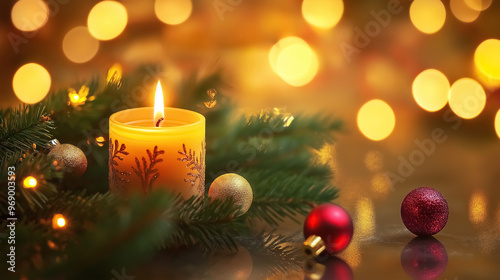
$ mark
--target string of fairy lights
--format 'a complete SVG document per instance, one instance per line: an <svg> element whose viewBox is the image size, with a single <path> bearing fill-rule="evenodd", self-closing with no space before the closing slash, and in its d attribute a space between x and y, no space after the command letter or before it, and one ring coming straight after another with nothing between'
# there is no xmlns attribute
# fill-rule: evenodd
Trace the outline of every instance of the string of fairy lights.
<svg viewBox="0 0 500 280"><path fill-rule="evenodd" d="M53 218L52 219L52 225L53 229L57 230L61 229L65 229L67 222L66 218L61 214L54 214ZM27 176L23 181L23 187L27 189L35 189L38 185L38 181L35 177L31 176Z"/></svg>
<svg viewBox="0 0 500 280"><path fill-rule="evenodd" d="M491 90L500 86L500 40L493 38L482 41L470 56L473 61L475 77L464 77L451 83L445 74L437 69L427 69L418 74L413 80L412 93L415 102L424 110L431 112L439 111L448 104L455 114L464 119L476 118L486 106L486 90ZM115 39L123 33L128 23L127 6L117 1L105 0L94 5L88 12L86 25L76 26L68 31L61 42L64 56L73 63L85 63L93 59L99 51L100 44ZM308 42L298 36L288 36L277 41L269 50L268 63L273 72L290 86L301 87L310 83L321 70L322 54L317 52ZM472 23L491 6L492 0L449 0L449 12L441 0L413 0L409 8L409 19L416 29L425 34L433 34L439 32L447 19L447 14L451 12L455 19L465 23ZM360 107L357 117L357 125L362 134L373 141L380 141L392 134L396 124L396 118L391 106L385 101L378 98L368 101ZM51 86L51 77L46 68L39 64L32 62L20 66L13 78L13 91L20 100L27 103L35 103L41 101L49 91ZM344 13L344 0L303 0L301 8L303 20L317 30L331 30L340 22ZM19 0L14 5L11 12L12 24L21 31L34 31L42 28L50 18L49 9L45 0ZM159 21L174 26L183 23L189 19L193 11L193 0L154 0L154 13ZM85 87L78 91L71 89L69 104L75 107L86 102ZM495 129L500 138L500 110L495 116Z"/></svg>

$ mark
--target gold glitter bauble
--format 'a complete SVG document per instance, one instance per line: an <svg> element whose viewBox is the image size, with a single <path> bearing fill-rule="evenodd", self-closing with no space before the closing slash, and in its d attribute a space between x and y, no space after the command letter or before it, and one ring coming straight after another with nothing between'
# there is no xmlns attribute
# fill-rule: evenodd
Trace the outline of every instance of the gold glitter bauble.
<svg viewBox="0 0 500 280"><path fill-rule="evenodd" d="M208 192L209 196L213 199L226 199L230 197L234 198L235 204L239 206L241 211L239 214L239 216L247 212L251 205L253 200L253 192L251 187L249 183L246 179L239 175L234 173L227 173L216 178L211 185Z"/></svg>
<svg viewBox="0 0 500 280"><path fill-rule="evenodd" d="M87 166L87 160L85 155L80 149L73 145L69 144L59 144L53 147L47 155L53 158L57 163L62 165L62 169L64 172L64 178L78 178L82 176L86 170Z"/></svg>

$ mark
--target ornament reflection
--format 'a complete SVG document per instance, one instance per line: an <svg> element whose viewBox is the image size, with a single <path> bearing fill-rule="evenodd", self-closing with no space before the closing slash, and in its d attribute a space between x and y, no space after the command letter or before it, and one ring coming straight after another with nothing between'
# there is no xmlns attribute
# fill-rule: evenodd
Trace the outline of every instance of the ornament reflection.
<svg viewBox="0 0 500 280"><path fill-rule="evenodd" d="M328 256L327 254L323 254L314 259L310 259L306 260L304 265L305 275L304 280L327 280L331 279L342 280L350 280L354 279L353 273L351 267L343 260L337 257L333 256Z"/></svg>
<svg viewBox="0 0 500 280"><path fill-rule="evenodd" d="M403 249L401 252L401 264L406 273L413 279L424 280L428 280L437 279L445 271L448 261L448 257L447 252L443 244L433 237L416 237L409 242Z"/></svg>

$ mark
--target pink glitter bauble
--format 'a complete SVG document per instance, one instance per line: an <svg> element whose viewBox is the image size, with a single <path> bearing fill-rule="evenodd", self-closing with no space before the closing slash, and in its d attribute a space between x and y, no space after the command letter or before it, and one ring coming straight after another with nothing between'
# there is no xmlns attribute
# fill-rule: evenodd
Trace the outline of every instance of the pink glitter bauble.
<svg viewBox="0 0 500 280"><path fill-rule="evenodd" d="M420 187L410 192L403 201L401 207L401 217L404 224L409 231L419 236L428 236L436 234L443 229L447 222L449 213L448 205L446 200L440 192L434 189L427 187Z"/></svg>

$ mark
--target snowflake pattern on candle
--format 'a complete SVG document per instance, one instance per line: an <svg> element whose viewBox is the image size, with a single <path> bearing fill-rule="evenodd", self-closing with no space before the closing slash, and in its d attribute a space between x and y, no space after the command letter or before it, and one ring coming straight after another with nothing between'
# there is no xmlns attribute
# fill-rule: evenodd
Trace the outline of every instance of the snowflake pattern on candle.
<svg viewBox="0 0 500 280"><path fill-rule="evenodd" d="M186 167L187 168L192 171L196 170L196 172L188 172L187 176L184 180L185 182L189 182L192 188L196 188L196 190L201 197L205 191L205 141L202 141L201 146L201 150L198 157L196 156L196 152L191 150L187 151L185 144L182 145L182 149L177 152L182 156L178 160L182 162L187 162Z"/></svg>
<svg viewBox="0 0 500 280"><path fill-rule="evenodd" d="M158 150L158 146L154 146L153 153L148 149L146 151L148 155L149 161L149 166L145 157L142 157L142 168L140 162L137 156L135 159L136 167L131 166L134 172L140 179L142 187L145 193L147 193L151 191L153 183L160 175L157 168L155 170L154 166L164 160L158 157L166 152L163 150Z"/></svg>
<svg viewBox="0 0 500 280"><path fill-rule="evenodd" d="M120 147L118 140L114 140L110 139L109 150L109 163L110 169L109 176L110 186L113 186L115 188L120 188L123 192L125 189L125 183L128 183L130 181L124 176L130 176L131 174L130 172L126 172L118 170L118 160L123 162L123 156L126 156L130 154L126 150L126 145L122 143Z"/></svg>

